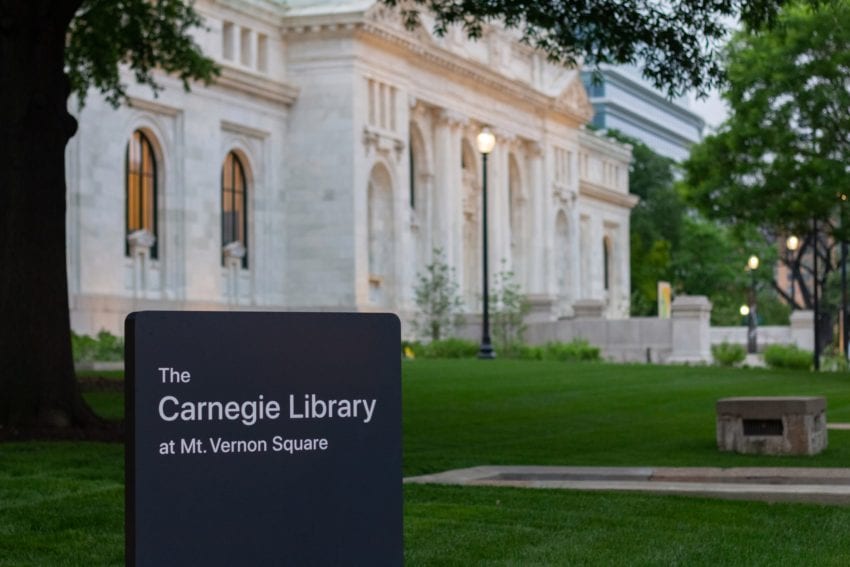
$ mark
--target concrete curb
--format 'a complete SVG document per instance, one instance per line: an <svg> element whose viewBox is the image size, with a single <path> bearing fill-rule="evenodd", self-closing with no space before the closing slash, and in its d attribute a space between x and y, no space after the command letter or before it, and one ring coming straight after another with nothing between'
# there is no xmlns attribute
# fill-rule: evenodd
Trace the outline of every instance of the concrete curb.
<svg viewBox="0 0 850 567"><path fill-rule="evenodd" d="M850 505L850 469L836 468L724 468L696 467L554 467L532 466L481 466L407 478L404 483L504 487L563 489L595 491L628 491L748 500L798 502Z"/></svg>

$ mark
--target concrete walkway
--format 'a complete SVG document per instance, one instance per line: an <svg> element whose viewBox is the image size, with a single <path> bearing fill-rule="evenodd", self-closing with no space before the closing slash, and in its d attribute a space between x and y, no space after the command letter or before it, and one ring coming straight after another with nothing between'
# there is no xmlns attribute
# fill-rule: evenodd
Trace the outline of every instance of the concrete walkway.
<svg viewBox="0 0 850 567"><path fill-rule="evenodd" d="M821 503L850 505L850 469L838 468L713 468L702 467L658 468L634 467L558 467L536 466L482 466L448 471L440 473L406 478L405 483L562 489L597 491L628 491L712 497L730 499Z"/></svg>

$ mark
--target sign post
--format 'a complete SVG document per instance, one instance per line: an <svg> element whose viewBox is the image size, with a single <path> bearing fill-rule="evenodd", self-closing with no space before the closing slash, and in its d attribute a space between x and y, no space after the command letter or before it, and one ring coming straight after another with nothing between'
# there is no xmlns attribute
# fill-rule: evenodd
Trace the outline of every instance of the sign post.
<svg viewBox="0 0 850 567"><path fill-rule="evenodd" d="M128 437L126 447L126 560L128 565L402 565L402 519L400 325L394 314L142 312L129 315L126 322L126 409Z"/></svg>

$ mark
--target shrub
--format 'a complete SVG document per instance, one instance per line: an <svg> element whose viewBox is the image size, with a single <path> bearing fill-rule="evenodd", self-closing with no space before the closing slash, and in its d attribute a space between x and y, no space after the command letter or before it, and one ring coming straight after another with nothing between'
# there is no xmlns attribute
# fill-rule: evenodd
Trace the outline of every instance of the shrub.
<svg viewBox="0 0 850 567"><path fill-rule="evenodd" d="M424 358L473 358L478 354L479 348L479 343L475 341L457 338L450 338L448 339L436 340L422 346L422 352L418 352L414 349L415 354Z"/></svg>
<svg viewBox="0 0 850 567"><path fill-rule="evenodd" d="M718 345L712 345L711 350L715 363L724 367L732 367L745 360L746 356L746 350L742 345L729 343L725 341Z"/></svg>
<svg viewBox="0 0 850 567"><path fill-rule="evenodd" d="M543 360L544 348L540 346L533 346L521 344L515 348L515 358L523 360Z"/></svg>
<svg viewBox="0 0 850 567"><path fill-rule="evenodd" d="M526 328L524 318L529 309L529 304L522 293L519 285L515 280L515 274L507 269L505 260L502 260L502 270L495 274L492 298L492 328L494 343L498 355L508 358L520 358L520 349L523 344L523 335Z"/></svg>
<svg viewBox="0 0 850 567"><path fill-rule="evenodd" d="M88 335L78 335L72 331L71 336L73 361L78 362L107 361L121 361L124 357L124 340L116 336L105 330L101 330L95 338Z"/></svg>
<svg viewBox="0 0 850 567"><path fill-rule="evenodd" d="M418 282L414 289L415 299L418 311L414 323L414 327L421 338L433 341L438 341L451 331L463 305L458 292L458 286L453 269L446 264L443 253L441 249L433 249L433 261L425 267L425 273L417 273Z"/></svg>
<svg viewBox="0 0 850 567"><path fill-rule="evenodd" d="M812 352L801 349L793 345L771 345L765 348L764 355L765 361L770 368L782 368L800 370L807 370L811 368L813 356Z"/></svg>
<svg viewBox="0 0 850 567"><path fill-rule="evenodd" d="M586 339L575 339L569 343L551 342L547 343L542 347L541 358L544 360L571 361L596 361L600 360L600 348L591 345Z"/></svg>
<svg viewBox="0 0 850 567"><path fill-rule="evenodd" d="M830 346L821 353L820 370L828 372L847 372L850 368L847 360L838 348L834 346Z"/></svg>

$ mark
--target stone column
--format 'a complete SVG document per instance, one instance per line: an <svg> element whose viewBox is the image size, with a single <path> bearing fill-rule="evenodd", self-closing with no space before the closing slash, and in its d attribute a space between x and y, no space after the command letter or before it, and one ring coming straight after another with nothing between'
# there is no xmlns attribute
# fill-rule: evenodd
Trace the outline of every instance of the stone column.
<svg viewBox="0 0 850 567"><path fill-rule="evenodd" d="M710 318L712 305L706 296L687 296L683 295L675 298L672 305L672 335L673 339L672 352L668 361L672 363L708 363L712 361L710 338Z"/></svg>
<svg viewBox="0 0 850 567"><path fill-rule="evenodd" d="M227 292L228 303L232 305L238 305L240 293L239 284L242 262L247 251L244 245L239 241L234 241L224 246L222 251L227 272Z"/></svg>
<svg viewBox="0 0 850 567"><path fill-rule="evenodd" d="M529 270L528 279L528 293L538 295L546 294L545 283L544 258L545 252L545 201L548 196L543 183L543 167L542 144L534 142L529 144L528 150L529 154L528 198L526 202L531 208L530 215L531 225L526 233L532 240L526 248L529 257L525 264Z"/></svg>
<svg viewBox="0 0 850 567"><path fill-rule="evenodd" d="M141 229L133 232L126 237L129 245L130 256L133 261L133 293L135 298L141 298L147 296L149 284L148 270L150 262L151 250L156 241L156 237L146 229Z"/></svg>
<svg viewBox="0 0 850 567"><path fill-rule="evenodd" d="M454 150L456 145L453 140L454 128L449 115L446 111L439 111L435 117L434 180L432 201L434 205L431 221L434 228L434 238L431 245L442 249L447 265L455 265L455 256L453 236L453 216L456 212L452 202L456 198L458 189L455 185L455 173L454 169L459 158Z"/></svg>

